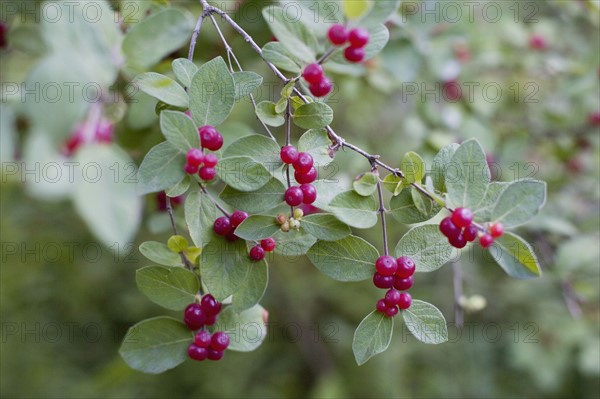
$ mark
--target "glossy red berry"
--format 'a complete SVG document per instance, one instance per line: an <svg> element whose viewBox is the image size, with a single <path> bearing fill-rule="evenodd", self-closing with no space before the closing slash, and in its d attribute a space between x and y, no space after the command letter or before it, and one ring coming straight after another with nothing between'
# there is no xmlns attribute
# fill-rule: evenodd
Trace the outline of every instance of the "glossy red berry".
<svg viewBox="0 0 600 399"><path fill-rule="evenodd" d="M207 294L202 297L201 302L202 303L200 303L203 310L207 315L216 315L220 312L222 308L222 304L215 299L211 294Z"/></svg>
<svg viewBox="0 0 600 399"><path fill-rule="evenodd" d="M401 278L396 276L394 282L394 288L398 290L403 291L410 289L413 286L414 282L414 276L412 276L405 278Z"/></svg>
<svg viewBox="0 0 600 399"><path fill-rule="evenodd" d="M385 315L388 317L393 317L397 315L399 310L397 306L390 306L392 307L388 307L385 311Z"/></svg>
<svg viewBox="0 0 600 399"><path fill-rule="evenodd" d="M265 250L259 245L255 245L257 246L252 247L249 253L250 258L255 261L259 261L264 259L265 255Z"/></svg>
<svg viewBox="0 0 600 399"><path fill-rule="evenodd" d="M359 48L363 47L368 44L370 35L368 31L363 28L358 27L351 30L348 35L348 40L351 46L354 47Z"/></svg>
<svg viewBox="0 0 600 399"><path fill-rule="evenodd" d="M196 174L198 171L198 166L189 164L190 163L186 163L184 167L184 171L188 174Z"/></svg>
<svg viewBox="0 0 600 399"><path fill-rule="evenodd" d="M332 44L337 46L342 45L347 42L348 38L348 31L344 25L338 24L334 24L329 28L328 33L328 39Z"/></svg>
<svg viewBox="0 0 600 399"><path fill-rule="evenodd" d="M204 347L197 346L196 344L192 343L188 348L188 356L192 359L198 361L202 361L206 359L207 359L209 350Z"/></svg>
<svg viewBox="0 0 600 399"><path fill-rule="evenodd" d="M299 153L295 147L290 145L288 146L283 146L280 152L280 157L282 161L286 164L292 164L298 159Z"/></svg>
<svg viewBox="0 0 600 399"><path fill-rule="evenodd" d="M331 80L326 77L323 77L322 80L317 83L313 83L309 85L309 90L313 96L318 97L323 97L329 94L333 87Z"/></svg>
<svg viewBox="0 0 600 399"><path fill-rule="evenodd" d="M462 228L466 227L472 223L473 219L473 214L470 209L466 208L459 207L454 210L451 216L452 221L457 227Z"/></svg>
<svg viewBox="0 0 600 399"><path fill-rule="evenodd" d="M198 172L199 177L203 180L206 181L210 181L214 179L216 175L216 169L212 167L203 166Z"/></svg>
<svg viewBox="0 0 600 399"><path fill-rule="evenodd" d="M317 192L315 187L311 184L301 184L300 188L303 194L303 204L309 205L313 203L314 203L317 197ZM305 211L305 215L307 214Z"/></svg>
<svg viewBox="0 0 600 399"><path fill-rule="evenodd" d="M195 335L194 340L194 344L199 347L204 348L208 348L211 342L211 335L208 331L202 330Z"/></svg>
<svg viewBox="0 0 600 399"><path fill-rule="evenodd" d="M271 237L261 240L260 244L263 249L267 252L271 252L275 249L276 245L276 240Z"/></svg>
<svg viewBox="0 0 600 399"><path fill-rule="evenodd" d="M478 233L478 231L477 227L472 224L471 224L464 229L462 233L466 241L470 242L474 241L477 237Z"/></svg>
<svg viewBox="0 0 600 399"><path fill-rule="evenodd" d="M232 242L237 241L239 238L232 229L226 236L225 235L226 240Z"/></svg>
<svg viewBox="0 0 600 399"><path fill-rule="evenodd" d="M404 310L408 309L411 305L412 303L412 299L411 295L407 292L402 292L400 295L400 299L398 305L400 309Z"/></svg>
<svg viewBox="0 0 600 399"><path fill-rule="evenodd" d="M303 193L300 187L294 186L287 189L284 195L285 200L288 205L292 206L296 206L300 205L303 201L304 198Z"/></svg>
<svg viewBox="0 0 600 399"><path fill-rule="evenodd" d="M199 133L202 147L212 151L216 151L220 149L223 143L223 137L214 126L206 125L199 128Z"/></svg>
<svg viewBox="0 0 600 399"><path fill-rule="evenodd" d="M210 348L219 351L223 351L229 346L230 340L230 339L227 333L220 331L219 332L215 332L212 336L212 338L210 344Z"/></svg>
<svg viewBox="0 0 600 399"><path fill-rule="evenodd" d="M378 273L375 273L373 277L373 281L374 285L378 288L385 289L393 288L392 287L394 284L394 276L385 276Z"/></svg>
<svg viewBox="0 0 600 399"><path fill-rule="evenodd" d="M199 304L193 303L187 306L184 312L184 321L190 330L196 330L202 327L206 322L206 315Z"/></svg>
<svg viewBox="0 0 600 399"><path fill-rule="evenodd" d="M403 278L407 278L412 276L415 272L416 268L415 263L413 259L407 256L402 256L397 259L398 266L395 273L397 277Z"/></svg>
<svg viewBox="0 0 600 399"><path fill-rule="evenodd" d="M295 180L300 184L307 184L311 183L315 181L317 176L317 171L315 167L314 166L310 168L308 172L304 173L297 171L295 171L294 176Z"/></svg>
<svg viewBox="0 0 600 399"><path fill-rule="evenodd" d="M313 63L306 66L303 72L303 78L310 84L314 84L319 83L323 79L324 75L323 69L321 65L317 63Z"/></svg>
<svg viewBox="0 0 600 399"><path fill-rule="evenodd" d="M206 326L210 326L214 325L217 319L218 315L208 315L207 317L206 315L206 320L205 324Z"/></svg>
<svg viewBox="0 0 600 399"><path fill-rule="evenodd" d="M484 248L488 248L489 247L493 244L494 240L494 238L490 235L492 234L485 233L479 239L479 241L480 245Z"/></svg>
<svg viewBox="0 0 600 399"><path fill-rule="evenodd" d="M386 255L380 257L376 260L375 264L376 272L384 276L391 276L395 274L398 267L398 263L393 257Z"/></svg>
<svg viewBox="0 0 600 399"><path fill-rule="evenodd" d="M248 219L248 213L244 212L245 211L236 210L231 214L230 219L231 225L234 229L235 228L241 224L247 217Z"/></svg>
<svg viewBox="0 0 600 399"><path fill-rule="evenodd" d="M445 217L441 222L439 226L440 231L448 238L456 237L461 232L460 228L455 225L452 221L451 217Z"/></svg>
<svg viewBox="0 0 600 399"><path fill-rule="evenodd" d="M188 165L190 165L198 167L203 163L204 159L204 155L201 149L196 148L192 148L187 152L186 159Z"/></svg>
<svg viewBox="0 0 600 399"><path fill-rule="evenodd" d="M297 159L293 164L294 170L299 172L302 173L306 173L313 167L314 163L312 156L309 153L305 152L300 152Z"/></svg>
<svg viewBox="0 0 600 399"><path fill-rule="evenodd" d="M204 166L207 167L211 167L211 168L217 165L218 161L218 157L214 154L213 153L209 153L204 156Z"/></svg>
<svg viewBox="0 0 600 399"><path fill-rule="evenodd" d="M504 233L504 228L502 224L500 223L492 223L489 228L489 232L492 237L497 238L501 237Z"/></svg>
<svg viewBox="0 0 600 399"><path fill-rule="evenodd" d="M363 61L365 57L365 52L364 48L360 47L355 47L349 46L351 47L347 47L344 51L344 56L347 61L354 63L358 63Z"/></svg>
<svg viewBox="0 0 600 399"><path fill-rule="evenodd" d="M386 292L384 299L387 305L390 307L398 305L398 304L400 300L401 292L397 290L392 288Z"/></svg>
<svg viewBox="0 0 600 399"><path fill-rule="evenodd" d="M378 299L376 306L376 310L382 313L386 313L384 312L386 311L388 306L387 305L384 299L380 299L379 301Z"/></svg>
<svg viewBox="0 0 600 399"><path fill-rule="evenodd" d="M221 236L225 236L230 232L232 228L231 223L229 218L225 216L220 216L222 217L217 218L214 223L213 225L213 229L216 234Z"/></svg>
<svg viewBox="0 0 600 399"><path fill-rule="evenodd" d="M467 243L465 236L462 233L454 237L448 239L449 243L456 248L460 249L465 247Z"/></svg>
<svg viewBox="0 0 600 399"><path fill-rule="evenodd" d="M224 351L220 351L212 349L208 349L208 353L207 358L210 360L217 361L223 358L224 354Z"/></svg>

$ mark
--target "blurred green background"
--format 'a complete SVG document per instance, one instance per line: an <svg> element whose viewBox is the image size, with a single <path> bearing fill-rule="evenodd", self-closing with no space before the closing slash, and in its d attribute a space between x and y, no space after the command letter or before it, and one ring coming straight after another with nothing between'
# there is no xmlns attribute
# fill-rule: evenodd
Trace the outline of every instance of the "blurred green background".
<svg viewBox="0 0 600 399"><path fill-rule="evenodd" d="M472 17L462 2L406 2L390 22L391 42L378 57L348 74L330 73L338 87L329 102L335 111L334 129L352 142L398 165L403 154L413 149L429 160L442 145L472 137L480 139L501 181L529 177L548 181L548 201L540 216L519 231L533 245L544 270L543 278L532 281L512 280L475 250L461 256L466 296L481 295L488 301L484 310L465 313L465 327L450 326L450 342L435 347L418 343L397 323L390 349L357 368L351 351L352 332L380 295L370 282L340 284L322 275L304 258L270 260L271 283L262 304L270 313L269 335L261 347L253 353L228 353L223 361L199 364L188 362L161 375L145 375L129 369L116 353L127 328L139 320L166 313L135 289L135 270L147 264L136 249L145 240L166 241L165 215L159 211L154 195L146 198L143 220L133 242L108 247L99 241L65 197L32 191L31 184L8 172L8 166L25 155L32 124L27 104L3 96L2 112L1 255L1 345L0 394L5 398L164 397L458 397L491 398L510 397L591 398L600 396L599 126L593 115L600 113L600 14L598 1L545 1L477 2ZM7 44L1 51L2 84L23 82L49 50L39 22L9 11L8 4L40 10L40 2L2 2ZM118 90L117 100L105 103L105 115L116 125L115 140L138 164L146 151L161 139L153 103L139 93L137 104L127 104ZM452 267L448 265L435 273L418 274L412 296L437 305L451 324L454 320ZM255 11L266 3L257 1L221 2L262 46L272 37ZM238 36L225 26L224 32L246 69L262 73L267 89L256 96L263 101L279 91L278 82ZM347 188L356 175L368 170L368 164L350 152L339 152L332 168L320 172ZM259 128L248 103L241 102L222 129L226 143ZM200 10L197 2L115 1L110 5L124 14L132 3L140 16L150 15L173 5L198 17ZM196 53L197 63L225 53L214 30L207 24L202 30ZM151 69L166 72L172 59L187 56L186 44ZM461 100L442 94L445 83L456 81L463 89ZM390 220L390 245L394 245L408 228ZM380 248L380 231L376 228L358 233ZM136 74L124 67L115 79L123 84ZM450 4L459 5L463 15L458 19ZM55 141L49 150L58 153L63 143Z"/></svg>

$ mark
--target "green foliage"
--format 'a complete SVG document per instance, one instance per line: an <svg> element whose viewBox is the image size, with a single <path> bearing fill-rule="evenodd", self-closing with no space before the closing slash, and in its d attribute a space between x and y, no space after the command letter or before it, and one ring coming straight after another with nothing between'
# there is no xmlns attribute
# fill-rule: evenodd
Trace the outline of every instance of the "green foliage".
<svg viewBox="0 0 600 399"><path fill-rule="evenodd" d="M212 225L217 216L217 210L213 202L199 191L196 190L189 193L185 202L185 220L189 230L189 233L195 245L201 248L209 242L213 236Z"/></svg>
<svg viewBox="0 0 600 399"><path fill-rule="evenodd" d="M429 224L430 225L422 225L414 227L403 236L395 247L395 253L396 257L404 256L410 256L415 262L417 271L422 272L430 272L438 269L448 262L452 258L453 250L447 240L439 231L438 226Z"/></svg>
<svg viewBox="0 0 600 399"><path fill-rule="evenodd" d="M153 262L160 265L169 266L181 266L181 257L176 253L170 250L166 244L160 242L152 241L147 241L140 244L139 249L140 253Z"/></svg>
<svg viewBox="0 0 600 399"><path fill-rule="evenodd" d="M178 107L182 107L187 108L189 100L188 96L183 87L169 77L153 72L147 72L137 76L133 81L139 88L142 91L153 97L154 97L165 103Z"/></svg>
<svg viewBox="0 0 600 399"><path fill-rule="evenodd" d="M296 109L293 115L293 121L298 126L305 129L317 129L322 128L332 123L333 119L333 111L329 106L324 103L317 102L313 102L302 105Z"/></svg>
<svg viewBox="0 0 600 399"><path fill-rule="evenodd" d="M137 176L137 190L138 194L146 194L167 189L177 184L185 177L184 167L185 161L185 156L175 147L169 142L164 142L155 146L148 152L139 168Z"/></svg>
<svg viewBox="0 0 600 399"><path fill-rule="evenodd" d="M251 215L241 224L235 230L236 235L241 238L247 240L260 240L271 236L280 229L280 225L276 221L275 217L264 215Z"/></svg>
<svg viewBox="0 0 600 399"><path fill-rule="evenodd" d="M450 162L445 169L445 182L447 189L449 201L456 207L460 206L469 208L475 211L484 197L488 185L490 181L490 173L485 154L480 144L476 140L472 139L464 142L458 147L451 158Z"/></svg>
<svg viewBox="0 0 600 399"><path fill-rule="evenodd" d="M302 22L290 20L285 13L284 9L278 6L269 6L262 9L262 14L264 19L275 36L286 50L294 55L303 62L308 63L315 61L316 57L317 41L312 33Z"/></svg>
<svg viewBox="0 0 600 399"><path fill-rule="evenodd" d="M189 91L190 101L189 105L193 120L198 126L208 125L217 126L224 122L234 106L236 93L235 89L234 80L228 69L226 64L222 57L217 57L201 65L197 72L193 77Z"/></svg>
<svg viewBox="0 0 600 399"><path fill-rule="evenodd" d="M330 154L329 149L331 145L331 142L325 129L312 129L305 132L298 140L298 150L302 152L308 152L313 158L315 164L321 167L324 167L330 164L333 160L333 158Z"/></svg>
<svg viewBox="0 0 600 399"><path fill-rule="evenodd" d="M376 192L377 188L377 184L379 180L378 176L371 172L368 172L363 174L358 177L353 181L353 185L354 191L358 194L362 196L370 196Z"/></svg>
<svg viewBox="0 0 600 399"><path fill-rule="evenodd" d="M406 326L413 336L422 342L430 344L438 344L448 341L448 331L445 319L441 312L434 306L426 302L418 300L414 300L409 309L403 310L402 315Z"/></svg>
<svg viewBox="0 0 600 399"><path fill-rule="evenodd" d="M310 234L319 240L330 241L337 241L351 234L351 230L349 226L339 221L337 218L330 214L323 213L306 216L302 220L302 227Z"/></svg>
<svg viewBox="0 0 600 399"><path fill-rule="evenodd" d="M511 233L505 233L502 237L496 240L490 251L491 255L494 259L504 270L509 275L515 278L524 279L541 276L542 273L536 256L531 246L520 237Z"/></svg>
<svg viewBox="0 0 600 399"><path fill-rule="evenodd" d="M200 148L200 141L197 129L193 122L188 116L181 112L167 110L160 113L160 124L161 130L167 141L180 151L185 153L192 148Z"/></svg>
<svg viewBox="0 0 600 399"><path fill-rule="evenodd" d="M324 274L338 281L359 281L371 278L374 272L374 261L379 255L378 251L370 244L362 238L350 235L340 240L334 241L318 241L310 249L307 254L311 262Z"/></svg>
<svg viewBox="0 0 600 399"><path fill-rule="evenodd" d="M188 305L193 302L196 294L199 288L199 283L195 274L189 270L177 267L147 266L136 271L136 280L138 289L148 297L153 302L165 308L173 310L183 310Z"/></svg>
<svg viewBox="0 0 600 399"><path fill-rule="evenodd" d="M192 82L193 76L198 72L198 67L191 61L185 58L179 58L172 61L172 68L175 75L179 82L186 87L190 87Z"/></svg>
<svg viewBox="0 0 600 399"><path fill-rule="evenodd" d="M217 322L214 327L215 330L227 332L231 338L228 349L234 351L246 352L254 350L260 346L267 336L267 328L263 317L264 309L261 305L256 305L239 313L235 311L233 307L228 307L222 311Z"/></svg>
<svg viewBox="0 0 600 399"><path fill-rule="evenodd" d="M352 227L364 229L372 227L377 223L377 217L378 203L374 196L362 196L353 191L346 191L336 196L329 205L331 212L341 221Z"/></svg>
<svg viewBox="0 0 600 399"><path fill-rule="evenodd" d="M387 317L381 313L373 311L363 319L355 331L352 346L356 362L359 366L363 364L375 355L385 351L388 347L391 341L393 330L393 318Z"/></svg>

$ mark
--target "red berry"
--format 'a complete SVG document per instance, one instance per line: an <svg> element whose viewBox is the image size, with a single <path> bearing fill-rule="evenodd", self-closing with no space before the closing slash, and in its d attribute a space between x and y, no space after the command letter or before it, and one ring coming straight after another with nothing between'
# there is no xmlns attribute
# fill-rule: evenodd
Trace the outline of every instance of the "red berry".
<svg viewBox="0 0 600 399"><path fill-rule="evenodd" d="M355 47L349 46L351 47L347 47L344 51L344 56L347 61L354 63L358 63L363 61L365 57L365 52L364 48L360 47Z"/></svg>
<svg viewBox="0 0 600 399"><path fill-rule="evenodd" d="M592 126L600 126L600 110L599 112L595 112L589 115L588 118L588 124Z"/></svg>
<svg viewBox="0 0 600 399"><path fill-rule="evenodd" d="M384 289L388 289L392 287L394 283L394 276L385 276L378 273L375 273L373 277L373 281L374 285L378 288Z"/></svg>
<svg viewBox="0 0 600 399"><path fill-rule="evenodd" d="M211 168L217 165L218 161L218 157L214 154L213 153L209 153L204 156L204 166L207 167L211 167Z"/></svg>
<svg viewBox="0 0 600 399"><path fill-rule="evenodd" d="M311 184L301 184L300 188L303 194L303 204L307 204L307 205L311 204L316 200L317 196L317 192L315 187ZM303 212L306 214L307 216L307 212Z"/></svg>
<svg viewBox="0 0 600 399"><path fill-rule="evenodd" d="M393 307L388 307L385 311L385 315L388 317L393 317L397 315L399 310L397 306L391 306Z"/></svg>
<svg viewBox="0 0 600 399"><path fill-rule="evenodd" d="M292 206L296 206L300 205L303 201L303 193L300 187L294 186L287 189L284 195L285 200L288 205Z"/></svg>
<svg viewBox="0 0 600 399"><path fill-rule="evenodd" d="M329 94L333 87L331 80L324 76L321 81L317 83L313 83L309 85L309 90L313 96L318 97L323 97Z"/></svg>
<svg viewBox="0 0 600 399"><path fill-rule="evenodd" d="M360 48L366 46L369 41L369 32L363 28L358 27L351 30L348 35L348 40L352 47Z"/></svg>
<svg viewBox="0 0 600 399"><path fill-rule="evenodd" d="M455 225L452 221L451 217L445 217L441 222L439 228L442 233L443 234L448 238L456 237L461 232L460 228Z"/></svg>
<svg viewBox="0 0 600 399"><path fill-rule="evenodd" d="M222 146L223 142L223 138L222 136L215 127L208 125L199 128L199 133L202 147L212 151L218 151Z"/></svg>
<svg viewBox="0 0 600 399"><path fill-rule="evenodd" d="M381 256L376 260L375 267L378 273L384 276L391 276L395 274L398 267L398 263L394 258L390 256L385 255Z"/></svg>
<svg viewBox="0 0 600 399"><path fill-rule="evenodd" d="M412 276L405 278L401 278L396 276L395 279L393 287L401 291L407 290L413 286L414 282L414 276Z"/></svg>
<svg viewBox="0 0 600 399"><path fill-rule="evenodd" d="M208 352L210 351L203 347L198 346L192 343L188 348L188 356L192 359L197 361L201 361L205 360L208 356Z"/></svg>
<svg viewBox="0 0 600 399"><path fill-rule="evenodd" d="M416 268L415 263L413 259L407 256L402 256L397 259L398 268L395 273L397 277L403 278L407 278L412 276L415 272Z"/></svg>
<svg viewBox="0 0 600 399"><path fill-rule="evenodd" d="M208 349L208 353L207 358L210 360L218 361L219 360L224 356L224 351L220 351L212 349Z"/></svg>
<svg viewBox="0 0 600 399"><path fill-rule="evenodd" d="M530 39L529 43L530 47L536 50L545 50L547 47L547 42L545 38L543 36L535 34Z"/></svg>
<svg viewBox="0 0 600 399"><path fill-rule="evenodd" d="M237 241L239 238L232 229L226 236L225 235L226 240L232 242Z"/></svg>
<svg viewBox="0 0 600 399"><path fill-rule="evenodd" d="M198 166L192 165L188 163L186 163L184 167L184 171L188 174L196 174L198 171Z"/></svg>
<svg viewBox="0 0 600 399"><path fill-rule="evenodd" d="M202 330L195 335L194 342L195 345L201 348L208 348L211 342L211 335L208 331Z"/></svg>
<svg viewBox="0 0 600 399"><path fill-rule="evenodd" d="M216 315L210 315L206 317L206 320L205 325L208 326L214 325L216 321L218 316Z"/></svg>
<svg viewBox="0 0 600 399"><path fill-rule="evenodd" d="M398 304L400 300L401 292L397 290L392 288L386 292L384 299L387 305L391 307L394 306L398 305Z"/></svg>
<svg viewBox="0 0 600 399"><path fill-rule="evenodd" d="M259 245L255 245L257 246L252 247L249 253L250 258L255 261L259 261L264 259L265 255L265 250Z"/></svg>
<svg viewBox="0 0 600 399"><path fill-rule="evenodd" d="M299 155L299 154L297 150L294 146L289 145L282 147L282 148L280 152L280 157L282 161L286 164L291 164L297 160Z"/></svg>
<svg viewBox="0 0 600 399"><path fill-rule="evenodd" d="M206 322L206 316L200 305L201 304L193 303L187 306L184 312L184 321L190 330L196 330L202 327Z"/></svg>
<svg viewBox="0 0 600 399"><path fill-rule="evenodd" d="M485 233L487 234L483 234L479 239L479 241L480 245L484 248L487 248L491 246L493 244L494 240L494 239L491 234Z"/></svg>
<svg viewBox="0 0 600 399"><path fill-rule="evenodd" d="M451 216L452 221L457 227L462 228L466 227L472 223L473 219L473 214L470 209L466 208L459 207L454 210Z"/></svg>
<svg viewBox="0 0 600 399"><path fill-rule="evenodd" d="M216 169L212 167L203 166L198 172L199 177L203 180L206 181L210 181L214 179L216 175Z"/></svg>
<svg viewBox="0 0 600 399"><path fill-rule="evenodd" d="M275 249L276 245L276 241L271 237L261 240L260 244L263 249L268 252L271 252Z"/></svg>
<svg viewBox="0 0 600 399"><path fill-rule="evenodd" d="M412 298L410 294L406 292L402 292L400 295L400 299L398 305L399 308L403 310L407 309L411 306L412 302Z"/></svg>
<svg viewBox="0 0 600 399"><path fill-rule="evenodd" d="M213 334L211 339L210 348L219 351L224 351L228 346L230 342L230 339L227 333L220 331Z"/></svg>
<svg viewBox="0 0 600 399"><path fill-rule="evenodd" d="M465 247L467 243L465 236L461 233L455 237L449 238L448 240L450 244L451 245L455 247L460 249Z"/></svg>
<svg viewBox="0 0 600 399"><path fill-rule="evenodd" d="M471 224L464 229L462 233L466 241L470 242L474 241L477 237L478 233L478 231L477 227L472 224Z"/></svg>
<svg viewBox="0 0 600 399"><path fill-rule="evenodd" d="M329 28L328 33L328 38L330 42L334 45L343 45L348 39L348 32L345 26L338 24L334 24Z"/></svg>
<svg viewBox="0 0 600 399"><path fill-rule="evenodd" d="M377 311L382 312L380 313L385 313L385 310L386 312L388 306L387 305L384 299L381 299L377 301L376 307Z"/></svg>
<svg viewBox="0 0 600 399"><path fill-rule="evenodd" d="M314 162L312 157L309 153L303 152L302 152L298 154L298 158L293 164L294 169L299 172L302 173L307 173L313 166Z"/></svg>
<svg viewBox="0 0 600 399"><path fill-rule="evenodd" d="M314 166L310 168L308 172L304 173L300 172L296 170L294 174L294 177L297 182L301 184L306 184L311 183L315 181L317 176L317 171L315 167Z"/></svg>
<svg viewBox="0 0 600 399"><path fill-rule="evenodd" d="M497 238L501 237L504 233L504 228L502 224L500 223L494 223L490 225L489 230L490 233L492 237Z"/></svg>
<svg viewBox="0 0 600 399"><path fill-rule="evenodd" d="M190 165L198 167L203 163L204 159L204 155L201 149L195 148L193 148L188 151L186 156L187 164Z"/></svg>
<svg viewBox="0 0 600 399"><path fill-rule="evenodd" d="M221 236L225 236L230 232L232 228L231 223L229 218L225 216L223 216L216 219L213 225L213 229L216 234Z"/></svg>
<svg viewBox="0 0 600 399"><path fill-rule="evenodd" d="M246 212L238 210L236 210L231 214L230 219L231 225L234 229L235 228L241 224L248 216Z"/></svg>
<svg viewBox="0 0 600 399"><path fill-rule="evenodd" d="M452 102L460 100L462 96L462 90L460 84L455 80L451 80L443 83L443 93L446 100Z"/></svg>
<svg viewBox="0 0 600 399"><path fill-rule="evenodd" d="M313 63L306 66L303 72L303 77L307 82L311 84L315 84L320 83L324 76L323 67L317 63Z"/></svg>
<svg viewBox="0 0 600 399"><path fill-rule="evenodd" d="M200 303L203 310L207 315L208 316L213 315L217 315L221 311L222 305L222 304L217 301L211 294L207 294L202 297L201 302L202 303Z"/></svg>

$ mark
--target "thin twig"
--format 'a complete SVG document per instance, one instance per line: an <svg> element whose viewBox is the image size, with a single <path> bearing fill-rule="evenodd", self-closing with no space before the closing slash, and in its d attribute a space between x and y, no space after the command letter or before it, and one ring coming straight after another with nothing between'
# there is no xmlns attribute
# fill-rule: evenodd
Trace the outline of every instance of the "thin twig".
<svg viewBox="0 0 600 399"><path fill-rule="evenodd" d="M462 266L460 260L458 260L452 263L453 273L454 304L455 322L457 327L462 327L464 323L464 310L460 302L463 295Z"/></svg>
<svg viewBox="0 0 600 399"><path fill-rule="evenodd" d="M383 194L382 189L381 181L378 177L377 184L377 188L379 200L379 208L378 212L380 213L382 230L382 234L384 251L384 255L387 256L389 255L388 247L387 232L385 214L386 210L384 204Z"/></svg>
<svg viewBox="0 0 600 399"><path fill-rule="evenodd" d="M284 112L285 120L285 128L286 132L285 139L286 146L289 146L291 142L291 118L290 105L289 100L286 105L285 114ZM286 165L286 171L287 187L290 188L291 186L290 169L289 165ZM291 216L293 216L294 207L290 205Z"/></svg>
<svg viewBox="0 0 600 399"><path fill-rule="evenodd" d="M170 221L173 233L173 235L178 235L178 233L173 213L172 205L171 204L170 197L166 195L166 206ZM183 252L180 252L180 256L183 263L187 269L192 270L193 270L193 267L191 263Z"/></svg>
<svg viewBox="0 0 600 399"><path fill-rule="evenodd" d="M202 192L207 195L207 196L214 205L219 209L224 216L230 217L231 215L216 201L208 191L204 185L200 183L198 183L199 186Z"/></svg>
<svg viewBox="0 0 600 399"><path fill-rule="evenodd" d="M203 9L203 11L198 19L194 30L192 36L189 47L188 56L188 60L193 61L193 58L196 44L197 40L203 21L206 16L206 14Z"/></svg>

